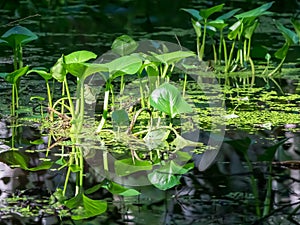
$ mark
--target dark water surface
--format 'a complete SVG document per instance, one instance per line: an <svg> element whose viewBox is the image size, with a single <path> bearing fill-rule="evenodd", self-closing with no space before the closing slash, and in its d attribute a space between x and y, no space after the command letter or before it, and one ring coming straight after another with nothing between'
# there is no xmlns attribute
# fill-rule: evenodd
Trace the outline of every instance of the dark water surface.
<svg viewBox="0 0 300 225"><path fill-rule="evenodd" d="M273 190L271 198L273 205L272 214L261 219L256 217L254 199L249 181L249 167L230 145L224 143L218 162L204 172L199 172L196 168L183 176L179 186L169 191L161 191L150 186L136 188L143 193L137 197L116 197L103 190L95 195L95 199L107 199L109 204L107 213L86 221L77 222L63 219L45 213L47 207L43 202L43 198L56 189L63 186L65 170L60 173L51 171L34 173L25 172L19 168L11 169L5 163L0 163L1 201L8 196L17 196L16 201L0 212L0 224L154 224L300 224L300 168L290 169L277 165L270 175L266 164L253 164L255 176L258 181L259 195L265 196L267 177L271 175L273 179ZM0 5L0 34L4 33L11 25L19 24L28 28L38 35L39 39L24 46L24 64L50 68L60 56L78 50L90 50L100 55L108 51L114 39L123 34L131 35L135 40L151 39L168 41L175 43L180 42L185 48L195 49L195 35L190 22L190 18L179 8L203 8L224 3L227 10L239 7L245 10L257 7L266 1L186 1L176 0L110 1L106 0L100 1L45 1L17 1L1 0ZM253 131L249 127L233 123L227 127L227 137L234 139L249 137L255 142L250 149L250 156L254 156L259 150L268 148L278 140L289 138L281 150L287 159L300 160L299 149L300 144L299 127L300 118L293 117L290 124L281 123L277 126L270 129L263 127ZM272 53L282 45L284 40L276 29L270 17L264 17L253 38L255 47L266 46ZM35 151L46 147L47 139L37 147L29 143L40 137L40 124L36 121L22 127L22 135L18 137L22 152L33 155L31 165L38 164L34 160L44 156L44 152ZM276 13L271 17L277 19L290 28L289 17L299 15L300 5L296 0L282 1L276 0L271 10ZM286 93L300 94L298 89L300 74L298 70L291 79L277 80ZM12 51L0 45L0 72L12 71ZM3 119L0 123L0 151L6 151L8 146L3 143L9 141L12 135L9 122ZM40 80L28 82L29 78L25 78L23 83L26 87L25 92L29 97L46 91ZM10 88L0 81L1 94L1 118L7 114L10 97L5 93ZM99 174L91 168L87 168L86 186L91 186L99 181ZM287 61L293 63L293 67L299 66L299 47L292 46ZM288 102L292 105L291 110L298 116L300 98L296 97ZM23 216L39 210L44 213L37 216L24 218ZM264 61L265 54L257 51L254 59ZM265 103L261 98L256 98L254 110ZM234 108L234 104L240 100L234 99L227 102L230 109ZM272 111L276 111L276 105L267 105ZM241 104L244 109L246 115L248 105ZM258 87L265 87L264 80L257 80L263 84ZM206 59L212 58L208 49ZM272 91L277 85L271 84ZM30 104L24 99L23 105ZM34 153L27 152L34 149ZM30 103L36 107L36 103ZM201 138L205 139L205 133ZM270 100L274 102L281 100ZM33 201L37 199L41 202ZM290 131L291 126L294 130Z"/></svg>

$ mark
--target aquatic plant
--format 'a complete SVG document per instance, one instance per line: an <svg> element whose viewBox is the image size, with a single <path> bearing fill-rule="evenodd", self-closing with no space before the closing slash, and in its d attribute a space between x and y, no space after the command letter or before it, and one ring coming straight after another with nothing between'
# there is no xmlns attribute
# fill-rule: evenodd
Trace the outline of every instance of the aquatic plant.
<svg viewBox="0 0 300 225"><path fill-rule="evenodd" d="M13 52L13 64L14 72L8 73L2 73L1 76L7 81L12 84L12 95L11 112L12 116L16 116L16 110L19 106L19 93L20 77L26 74L28 67L23 68L23 45L24 45L38 38L37 35L32 32L28 29L22 26L17 25L4 33L0 38L0 45L4 45L12 48Z"/></svg>

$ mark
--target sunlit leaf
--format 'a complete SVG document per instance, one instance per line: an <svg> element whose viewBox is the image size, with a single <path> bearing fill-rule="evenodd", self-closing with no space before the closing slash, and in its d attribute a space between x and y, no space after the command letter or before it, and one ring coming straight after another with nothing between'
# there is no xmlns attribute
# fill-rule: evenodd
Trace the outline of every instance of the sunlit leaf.
<svg viewBox="0 0 300 225"><path fill-rule="evenodd" d="M24 67L23 67L11 73L6 74L5 79L8 82L12 84L16 83L19 78L24 75L25 75L29 68L28 66Z"/></svg>
<svg viewBox="0 0 300 225"><path fill-rule="evenodd" d="M240 30L242 26L242 22L240 20L236 22L230 27L229 28L230 32L228 34L228 39L232 40L235 39L240 32Z"/></svg>
<svg viewBox="0 0 300 225"><path fill-rule="evenodd" d="M206 19L211 15L217 12L218 12L222 11L223 7L226 4L219 4L221 5L214 6L210 8L206 9L204 9L200 10L200 16L201 16L205 19Z"/></svg>
<svg viewBox="0 0 300 225"><path fill-rule="evenodd" d="M159 62L166 64L172 64L177 62L183 59L188 57L195 56L195 53L194 53L190 51L173 51L175 52L170 52L162 54L159 54L153 53L154 59L153 57L153 61L157 60Z"/></svg>
<svg viewBox="0 0 300 225"><path fill-rule="evenodd" d="M182 97L178 89L174 86L168 83L165 83L161 85L151 93L150 100L150 105L158 110L167 114L173 118L174 117L178 114L184 113L188 113L193 111L191 107Z"/></svg>
<svg viewBox="0 0 300 225"><path fill-rule="evenodd" d="M53 75L51 76L57 80L57 81L62 82L63 82L67 72L66 71L65 67L64 69L64 65L63 58L64 60L63 54L57 61L53 67L51 68L50 73Z"/></svg>
<svg viewBox="0 0 300 225"><path fill-rule="evenodd" d="M121 72L125 74L133 74L137 73L142 65L142 61L141 58L134 55L129 55L131 56L124 56L116 59L108 63L104 64L112 75L118 72Z"/></svg>
<svg viewBox="0 0 300 225"><path fill-rule="evenodd" d="M52 78L52 74L47 72L48 71L37 69L31 69L33 70L29 70L27 73L27 75L31 73L36 73L41 76L41 77L47 81Z"/></svg>
<svg viewBox="0 0 300 225"><path fill-rule="evenodd" d="M193 18L191 19L193 27L198 38L201 37L202 31L201 30L201 26L200 22L195 20Z"/></svg>
<svg viewBox="0 0 300 225"><path fill-rule="evenodd" d="M258 16L270 14L271 13L266 11L273 5L274 1L272 2L271 2L264 4L263 5L259 7L246 12L241 13L235 16L238 20L239 19L250 17L258 17Z"/></svg>
<svg viewBox="0 0 300 225"><path fill-rule="evenodd" d="M64 57L64 61L66 64L77 63L82 63L87 61L91 59L94 59L98 56L94 53L89 51L83 50L81 51L76 51L69 54L65 56Z"/></svg>

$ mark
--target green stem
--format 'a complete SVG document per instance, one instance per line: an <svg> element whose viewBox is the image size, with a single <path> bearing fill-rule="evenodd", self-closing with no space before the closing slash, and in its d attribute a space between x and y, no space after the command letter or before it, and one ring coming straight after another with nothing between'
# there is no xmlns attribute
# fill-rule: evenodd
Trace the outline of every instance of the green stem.
<svg viewBox="0 0 300 225"><path fill-rule="evenodd" d="M267 190L264 203L263 217L266 217L270 212L271 203L272 195L271 197L272 193L272 165L270 162L269 169L269 174L267 182Z"/></svg>
<svg viewBox="0 0 300 225"><path fill-rule="evenodd" d="M225 39L223 39L223 43L222 41L224 51L224 55L225 69L224 68L225 71L223 72L227 73L228 71L229 66L228 68L228 63L227 48Z"/></svg>
<svg viewBox="0 0 300 225"><path fill-rule="evenodd" d="M200 50L200 59L202 62L204 55L205 47L206 35L207 23L207 19L204 19L204 26L203 30L204 29L203 33L203 37Z"/></svg>
<svg viewBox="0 0 300 225"><path fill-rule="evenodd" d="M186 88L187 82L187 74L185 73L184 77L184 81L182 94L183 98L185 95Z"/></svg>
<svg viewBox="0 0 300 225"><path fill-rule="evenodd" d="M107 119L108 109L109 98L110 86L110 80L107 80L106 85L105 93L104 97L104 101L102 117L100 123L97 128L96 133L100 133Z"/></svg>
<svg viewBox="0 0 300 225"><path fill-rule="evenodd" d="M201 37L197 36L196 41L197 47L196 45L197 51L197 53L199 61L201 61L200 54L200 38Z"/></svg>
<svg viewBox="0 0 300 225"><path fill-rule="evenodd" d="M281 60L281 61L277 67L270 73L269 74L268 76L272 76L281 69L282 66L285 60L286 56Z"/></svg>
<svg viewBox="0 0 300 225"><path fill-rule="evenodd" d="M70 112L72 116L73 119L75 115L74 109L74 106L70 93L66 77L66 75L64 79L65 88L67 96L69 103L70 108Z"/></svg>
<svg viewBox="0 0 300 225"><path fill-rule="evenodd" d="M254 85L255 79L255 67L253 62L250 56L249 55L248 59L250 63L251 67L252 75L251 83L251 87L255 86Z"/></svg>
<svg viewBox="0 0 300 225"><path fill-rule="evenodd" d="M260 204L259 199L259 195L258 191L257 182L253 174L254 174L254 170L252 164L249 159L247 154L244 154L244 156L246 160L248 167L249 165L249 170L251 175L250 176L250 180L253 193L255 200L256 215L260 218L261 217Z"/></svg>
<svg viewBox="0 0 300 225"><path fill-rule="evenodd" d="M52 99L51 90L47 79L46 81L47 94L48 98L48 104L50 108L53 108ZM54 119L53 113L51 110L50 115L50 121L53 121Z"/></svg>
<svg viewBox="0 0 300 225"><path fill-rule="evenodd" d="M229 56L228 62L226 66L225 70L226 74L229 70L231 64L233 52L235 47L236 40L234 40L232 44Z"/></svg>

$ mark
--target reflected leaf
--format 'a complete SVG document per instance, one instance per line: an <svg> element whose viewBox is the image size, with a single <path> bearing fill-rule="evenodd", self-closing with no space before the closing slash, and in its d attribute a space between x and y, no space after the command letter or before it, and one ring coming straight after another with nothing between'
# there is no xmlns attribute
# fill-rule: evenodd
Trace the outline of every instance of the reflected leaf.
<svg viewBox="0 0 300 225"><path fill-rule="evenodd" d="M126 158L128 159L116 160L115 163L115 170L117 175L120 176L125 176L139 171L150 170L152 169L152 165L151 162L145 161L141 161L137 160L133 162L132 158Z"/></svg>
<svg viewBox="0 0 300 225"><path fill-rule="evenodd" d="M186 165L186 167L181 166L177 165L174 161L169 161L163 166L158 169L154 170L152 173L148 174L148 178L152 184L156 187L161 190L166 190L171 188L179 184L180 184L180 179L182 174L184 174L193 168L192 164Z"/></svg>
<svg viewBox="0 0 300 225"><path fill-rule="evenodd" d="M168 146L167 145L169 144L165 143L165 142L169 135L170 131L167 129L155 129L157 130L152 130L147 133L143 139L150 150L154 149L162 145Z"/></svg>
<svg viewBox="0 0 300 225"><path fill-rule="evenodd" d="M71 218L75 220L87 219L88 218L99 215L103 213L107 210L107 202L100 200L95 200L91 199L84 195L84 194L81 193L76 196L72 198L69 200L65 201L65 205L69 208L72 209L72 214Z"/></svg>

